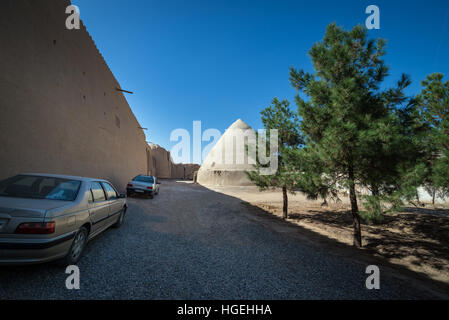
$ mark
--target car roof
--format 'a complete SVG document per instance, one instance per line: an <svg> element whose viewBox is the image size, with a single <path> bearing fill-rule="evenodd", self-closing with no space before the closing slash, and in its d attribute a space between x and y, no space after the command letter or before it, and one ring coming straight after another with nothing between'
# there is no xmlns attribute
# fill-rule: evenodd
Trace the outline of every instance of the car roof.
<svg viewBox="0 0 449 320"><path fill-rule="evenodd" d="M99 181L110 182L108 181L103 179L86 177L78 176L65 175L57 174L36 173L35 173L22 173L19 175L27 175L34 176L49 177L67 179L78 180L87 182L94 181Z"/></svg>

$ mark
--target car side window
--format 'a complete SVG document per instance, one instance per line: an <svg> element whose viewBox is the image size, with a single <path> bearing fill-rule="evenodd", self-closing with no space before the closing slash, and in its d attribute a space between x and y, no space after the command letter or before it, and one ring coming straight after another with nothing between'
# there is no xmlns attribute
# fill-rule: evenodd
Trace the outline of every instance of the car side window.
<svg viewBox="0 0 449 320"><path fill-rule="evenodd" d="M98 182L91 182L91 189L94 201L95 202L101 201L105 201L106 199L104 191L100 183Z"/></svg>
<svg viewBox="0 0 449 320"><path fill-rule="evenodd" d="M109 183L103 182L102 183L102 184L106 192L107 196L107 197L109 200L113 200L118 199L118 195L116 191Z"/></svg>

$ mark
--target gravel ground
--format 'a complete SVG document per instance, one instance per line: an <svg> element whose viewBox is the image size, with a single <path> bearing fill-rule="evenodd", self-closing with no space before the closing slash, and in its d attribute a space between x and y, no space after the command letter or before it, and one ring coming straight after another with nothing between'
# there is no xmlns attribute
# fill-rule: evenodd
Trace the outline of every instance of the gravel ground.
<svg viewBox="0 0 449 320"><path fill-rule="evenodd" d="M433 298L429 293L413 286L410 282L388 275L381 275L381 290L366 290L365 285L365 264L342 258L302 242L277 226L273 228L250 217L254 214L238 199L189 183L170 181L163 181L160 193L154 199L134 198L128 199L129 209L123 226L119 229L109 229L90 243L78 265L81 273L81 290L66 290L64 269L53 264L18 267L0 267L0 299L416 299Z"/></svg>

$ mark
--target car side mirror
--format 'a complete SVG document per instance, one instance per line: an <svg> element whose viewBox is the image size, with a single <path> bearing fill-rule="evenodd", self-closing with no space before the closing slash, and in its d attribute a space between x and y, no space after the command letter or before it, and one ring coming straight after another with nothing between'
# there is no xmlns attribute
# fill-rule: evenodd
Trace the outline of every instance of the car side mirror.
<svg viewBox="0 0 449 320"><path fill-rule="evenodd" d="M126 194L119 194L119 198L126 198Z"/></svg>

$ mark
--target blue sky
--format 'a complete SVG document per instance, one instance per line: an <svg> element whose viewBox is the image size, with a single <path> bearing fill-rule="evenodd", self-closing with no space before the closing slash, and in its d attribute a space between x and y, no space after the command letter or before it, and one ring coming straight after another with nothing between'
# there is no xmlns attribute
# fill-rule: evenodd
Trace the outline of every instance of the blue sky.
<svg viewBox="0 0 449 320"><path fill-rule="evenodd" d="M125 95L141 126L148 128L147 140L161 145L169 150L175 143L170 141L170 133L177 128L184 128L192 132L192 120L202 120L202 129L217 128L222 132L236 119L241 118L255 129L261 128L260 111L269 105L273 97L288 98L296 110L293 100L295 93L288 80L290 66L312 71L310 60L307 54L313 43L322 39L327 25L334 22L348 29L357 24L364 24L366 19L365 8L372 4L377 5L381 10L380 30L370 30L369 35L374 38L381 37L388 41L386 61L390 68L390 76L386 82L387 86L396 82L402 72L411 75L413 82L407 93L416 94L420 89L420 82L428 73L439 72L449 76L449 0L408 1L365 1L361 0L333 1L204 0L72 0L80 9L82 19L123 89L134 91L134 95Z"/></svg>

